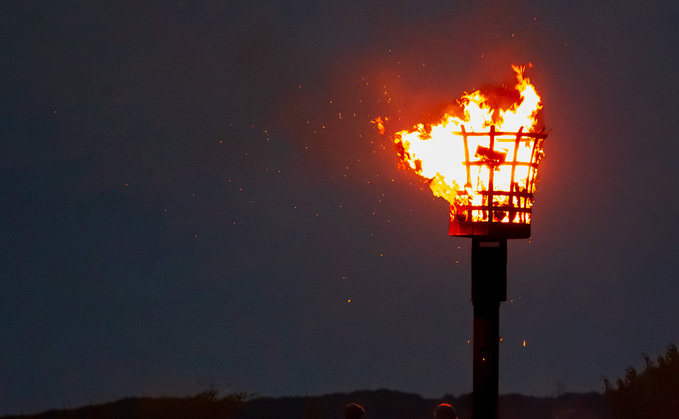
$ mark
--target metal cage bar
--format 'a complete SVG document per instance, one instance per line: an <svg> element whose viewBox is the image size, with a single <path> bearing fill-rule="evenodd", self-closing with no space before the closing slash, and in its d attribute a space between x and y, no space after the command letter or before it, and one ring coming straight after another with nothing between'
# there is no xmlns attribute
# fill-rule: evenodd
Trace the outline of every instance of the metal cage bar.
<svg viewBox="0 0 679 419"><path fill-rule="evenodd" d="M508 236L508 238L530 238L530 225L538 165L543 154L542 149L543 142L548 134L543 132L531 133L524 132L522 127L516 132L497 131L492 124L487 132L467 132L463 124L460 130L452 133L461 136L464 148L466 179L465 189L458 192L459 202L451 206L450 215L450 234L465 236ZM519 159L519 148L526 145L531 148L528 158ZM509 180L499 181L495 172L509 169ZM479 170L479 176L472 175L474 167ZM478 150L470 150L471 144L476 144ZM521 175L518 174L518 167L524 167ZM486 177L482 179L481 173L487 173ZM466 191L472 188L472 194Z"/></svg>

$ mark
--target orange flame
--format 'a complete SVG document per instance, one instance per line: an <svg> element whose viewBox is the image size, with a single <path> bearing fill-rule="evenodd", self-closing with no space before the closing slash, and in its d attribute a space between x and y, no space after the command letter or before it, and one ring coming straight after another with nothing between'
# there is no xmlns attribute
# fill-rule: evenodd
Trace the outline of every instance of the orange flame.
<svg viewBox="0 0 679 419"><path fill-rule="evenodd" d="M389 118L385 117L383 122L382 118L379 116L374 119L376 120L369 121L372 123L376 125L378 129L379 134L383 135L384 133L385 135L385 123L389 120L387 119Z"/></svg>
<svg viewBox="0 0 679 419"><path fill-rule="evenodd" d="M446 112L438 124L430 125L418 124L411 130L399 131L394 137L402 167L409 167L428 182L434 195L446 199L451 205L451 212L456 206L481 207L509 205L510 199L524 199L522 207L529 207L532 203L532 194L535 188L534 176L537 163L542 156L541 147L535 147L536 137L517 137L517 133L534 133L538 111L542 108L540 97L528 78L524 76L525 67L511 66L516 73L515 100L505 109L491 105L495 99L478 91L463 95L458 101L463 111L463 119ZM471 221L494 221L511 222L507 214L503 219L488 219L487 211L477 210ZM488 180L494 182L494 188L511 192L492 196L488 203ZM521 222L530 223L530 214L525 215ZM491 126L496 136L489 140ZM515 164L505 164L505 159L521 163ZM531 194L530 202L525 201L527 194ZM383 127L381 120L377 118L375 122Z"/></svg>

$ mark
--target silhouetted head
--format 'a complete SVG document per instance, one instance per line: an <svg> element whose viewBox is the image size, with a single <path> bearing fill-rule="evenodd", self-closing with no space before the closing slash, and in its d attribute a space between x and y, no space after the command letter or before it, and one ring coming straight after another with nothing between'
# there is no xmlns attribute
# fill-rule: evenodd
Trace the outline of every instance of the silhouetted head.
<svg viewBox="0 0 679 419"><path fill-rule="evenodd" d="M354 403L350 403L352 404L347 405L345 409L345 419L362 419L365 412L363 408L359 405Z"/></svg>
<svg viewBox="0 0 679 419"><path fill-rule="evenodd" d="M434 417L437 419L457 419L456 412L450 404L442 403L435 408L434 413Z"/></svg>

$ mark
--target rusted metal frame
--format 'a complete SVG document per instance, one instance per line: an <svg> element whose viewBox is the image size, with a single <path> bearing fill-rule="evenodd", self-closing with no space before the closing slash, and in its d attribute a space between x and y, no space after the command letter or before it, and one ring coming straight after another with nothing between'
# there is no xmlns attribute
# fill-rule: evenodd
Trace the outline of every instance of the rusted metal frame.
<svg viewBox="0 0 679 419"><path fill-rule="evenodd" d="M533 211L527 206L533 202L533 192L527 192L533 190L538 163L538 158L542 143L549 133L543 133L544 129L537 133L524 133L522 126L518 132L507 132L495 131L495 125L491 125L488 132L467 132L463 124L460 132L451 133L463 136L463 142L465 154L465 164L467 179L465 186L471 185L471 166L489 166L489 180L488 191L478 191L479 195L486 196L487 205L474 206L466 205L456 205L455 213L466 212L467 217L473 217L472 211L482 211L481 222L493 223L493 211L508 211L513 210L520 213L520 222L514 224L522 224L526 222L525 216ZM470 161L469 144L468 140L469 136L490 136L489 147L493 151L495 142L507 142L514 141L514 154L512 163L503 163L493 166L483 161ZM512 175L509 192L494 191L494 168L504 165L512 165ZM526 166L530 168L527 181L526 192L514 191L514 184L515 170L517 166ZM528 137L534 139L530 162L516 162L518 155L518 146L521 142L528 141ZM506 207L499 207L493 206L493 199L494 195L510 196L510 205ZM502 136L512 136L514 140L501 139ZM517 207L513 203L514 197L519 198ZM458 191L459 195L469 195L464 191ZM512 224L514 218L510 217Z"/></svg>

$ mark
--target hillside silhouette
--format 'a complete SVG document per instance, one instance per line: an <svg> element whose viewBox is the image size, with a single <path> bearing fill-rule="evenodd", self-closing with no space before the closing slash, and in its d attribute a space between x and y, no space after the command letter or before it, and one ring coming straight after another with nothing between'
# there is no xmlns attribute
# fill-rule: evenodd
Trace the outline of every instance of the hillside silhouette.
<svg viewBox="0 0 679 419"><path fill-rule="evenodd" d="M431 418L433 410L439 403L448 403L454 406L460 419L471 419L472 395L468 394L457 397L446 395L439 399L427 399L415 394L384 389L356 391L349 393L336 393L319 396L282 397L278 398L258 397L242 392L233 392L220 397L218 390L211 389L189 397L127 398L113 402L71 409L54 410L32 415L6 415L0 419L266 419L343 419L343 408L350 403L358 403L366 409L366 419L404 419ZM613 381L603 377L605 392L568 393L554 397L536 397L517 394L508 394L499 396L499 419L611 419L615 418L638 419L675 419L679 410L679 350L675 344L669 344L664 355L657 356L656 360L644 354L645 366L642 372L631 366L627 367L625 376Z"/></svg>
<svg viewBox="0 0 679 419"><path fill-rule="evenodd" d="M430 418L434 407L443 402L453 404L460 419L471 419L471 395L462 395L458 397L447 395L440 399L427 399L415 394L382 389L372 391L357 391L349 393L337 393L319 396L269 398L265 397L253 398L244 393L234 393L221 397L213 389L191 397L127 398L114 402L72 409L52 410L40 414L5 416L0 419L195 419L343 419L343 407L350 402L361 404L366 410L366 419L407 419ZM575 419L606 419L608 415L603 394L593 392L580 394L570 393L557 397L532 397L515 394L499 396L500 419L540 419L544 418Z"/></svg>

